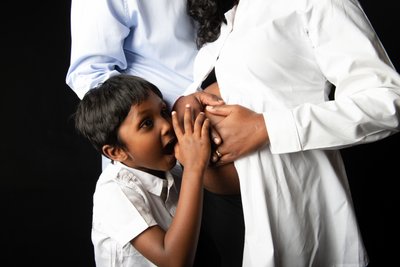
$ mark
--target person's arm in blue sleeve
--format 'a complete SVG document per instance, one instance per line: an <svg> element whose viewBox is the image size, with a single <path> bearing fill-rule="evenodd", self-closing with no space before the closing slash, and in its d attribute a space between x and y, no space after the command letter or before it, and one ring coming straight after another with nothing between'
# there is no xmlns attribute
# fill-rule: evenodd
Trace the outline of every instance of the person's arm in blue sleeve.
<svg viewBox="0 0 400 267"><path fill-rule="evenodd" d="M127 65L123 47L124 41L129 34L131 29L135 27L133 18L128 18L124 8L124 1L96 0L72 0L71 9L71 53L70 64L66 78L66 82L81 99L88 90L114 75L119 74L119 70L125 69Z"/></svg>

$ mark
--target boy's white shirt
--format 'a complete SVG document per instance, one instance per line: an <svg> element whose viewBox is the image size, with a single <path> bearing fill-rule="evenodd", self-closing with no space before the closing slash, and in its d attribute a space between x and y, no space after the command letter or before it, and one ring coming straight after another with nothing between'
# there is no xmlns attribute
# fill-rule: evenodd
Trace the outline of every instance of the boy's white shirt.
<svg viewBox="0 0 400 267"><path fill-rule="evenodd" d="M130 241L149 227L154 225L158 225L165 230L167 230L175 214L179 191L179 180L181 176L181 170L178 165L170 172L166 172L166 179L162 179L142 171L128 167L118 162L108 164L100 176L93 197L92 241L94 246L96 266L155 266L139 253L130 243ZM163 188L167 194L165 203L163 199Z"/></svg>

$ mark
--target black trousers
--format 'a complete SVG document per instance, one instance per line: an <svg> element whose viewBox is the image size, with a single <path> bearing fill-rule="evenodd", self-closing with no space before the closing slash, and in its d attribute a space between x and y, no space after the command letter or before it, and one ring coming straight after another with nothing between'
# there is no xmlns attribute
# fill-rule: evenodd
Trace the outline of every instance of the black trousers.
<svg viewBox="0 0 400 267"><path fill-rule="evenodd" d="M204 189L203 215L198 245L194 267L241 267L242 263L244 242L244 222L241 198L240 194L236 195L221 195L212 193Z"/></svg>

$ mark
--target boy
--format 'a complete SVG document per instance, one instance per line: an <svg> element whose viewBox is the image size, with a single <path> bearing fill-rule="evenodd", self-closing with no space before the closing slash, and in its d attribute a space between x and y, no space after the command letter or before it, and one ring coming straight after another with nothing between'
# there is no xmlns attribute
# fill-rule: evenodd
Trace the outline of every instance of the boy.
<svg viewBox="0 0 400 267"><path fill-rule="evenodd" d="M98 87L88 91L78 106L75 116L77 130L90 141L97 150L112 160L99 177L93 199L93 216L92 239L95 251L96 266L191 266L193 262L198 239L201 217L204 173L208 164L210 156L209 123L203 112L199 114L192 124L192 112L189 105L185 111L183 130L179 125L176 114L172 112L172 124L168 109L159 90L152 84L138 77L121 74L110 78ZM177 170L176 164L177 159L184 167L181 184L171 173Z"/></svg>

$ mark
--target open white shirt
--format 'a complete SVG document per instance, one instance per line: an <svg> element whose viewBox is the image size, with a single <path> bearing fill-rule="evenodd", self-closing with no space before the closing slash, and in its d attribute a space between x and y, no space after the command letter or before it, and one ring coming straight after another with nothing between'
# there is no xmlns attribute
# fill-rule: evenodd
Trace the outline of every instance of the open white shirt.
<svg viewBox="0 0 400 267"><path fill-rule="evenodd" d="M175 214L178 199L180 170L178 164L171 172L166 173L166 179L162 179L145 172L135 169L130 168L118 162L108 164L98 180L93 198L93 209L92 240L94 247L96 266L101 267L156 266L143 256L129 242L152 225L159 225L162 229L167 230Z"/></svg>
<svg viewBox="0 0 400 267"><path fill-rule="evenodd" d="M356 0L240 0L239 5L226 13L227 25L223 25L219 39L204 46L199 52L195 61L194 82L184 94L194 92L214 66L222 97L229 104L240 104L264 115L270 144L255 152L234 162L239 175L246 229L243 266L248 267L365 266L368 260L358 228L344 166L338 149L351 145L365 143L381 139L399 131L400 89L400 77L394 68L362 9ZM333 84L336 88L334 101L329 101L328 96Z"/></svg>

